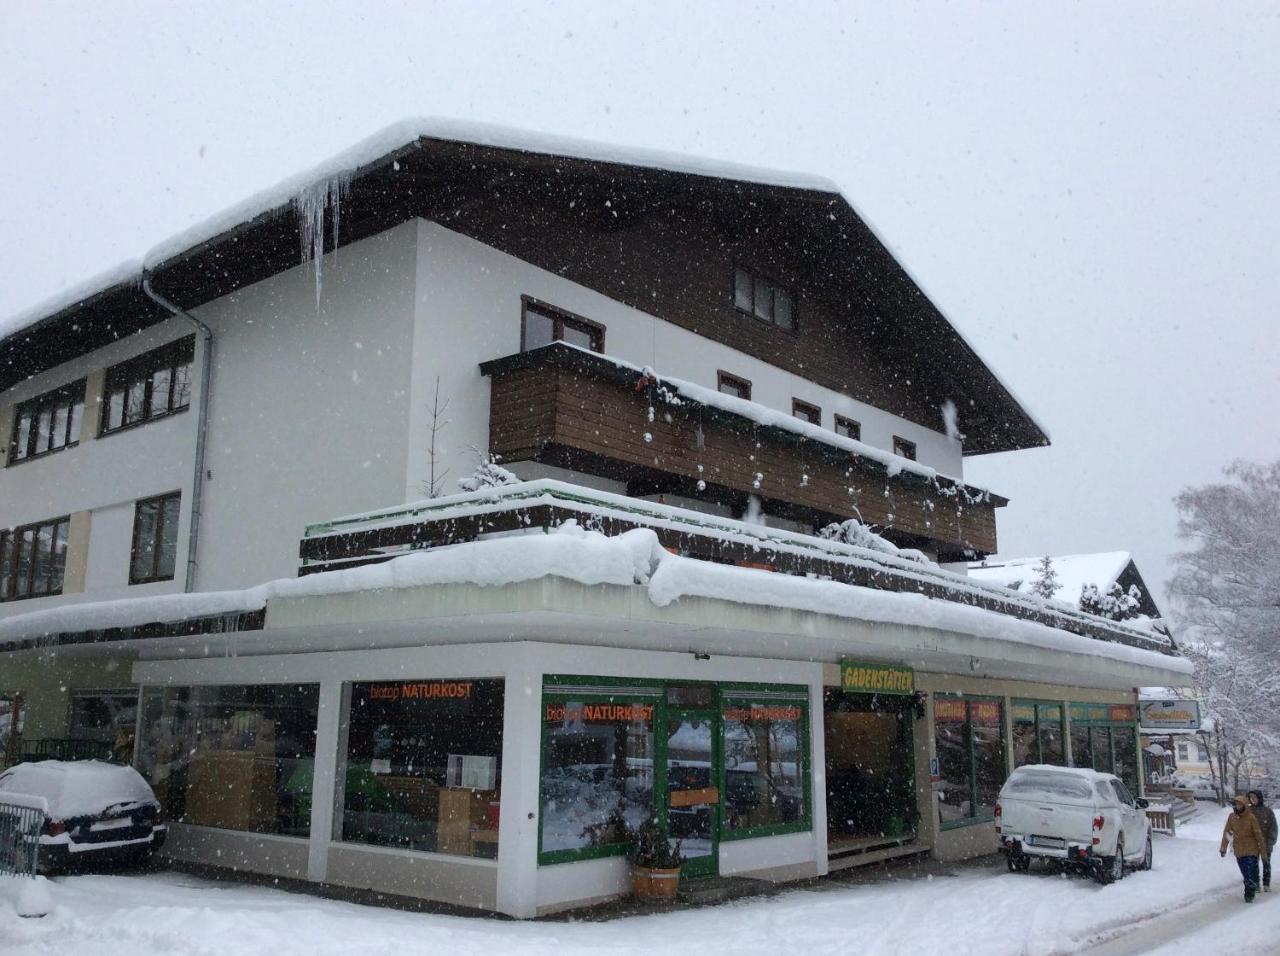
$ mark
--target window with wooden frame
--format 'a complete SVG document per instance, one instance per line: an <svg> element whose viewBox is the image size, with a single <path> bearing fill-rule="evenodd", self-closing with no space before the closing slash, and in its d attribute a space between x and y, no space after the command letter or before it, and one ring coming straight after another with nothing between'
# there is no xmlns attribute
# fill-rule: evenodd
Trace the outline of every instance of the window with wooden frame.
<svg viewBox="0 0 1280 956"><path fill-rule="evenodd" d="M897 436L893 436L893 453L897 456L911 460L916 460L917 447L915 443Z"/></svg>
<svg viewBox="0 0 1280 956"><path fill-rule="evenodd" d="M79 443L85 400L85 379L77 382L64 386L18 404L15 408L8 463L12 464L56 452Z"/></svg>
<svg viewBox="0 0 1280 956"><path fill-rule="evenodd" d="M189 336L107 369L100 433L105 434L153 420L187 409L191 398L191 375L194 356L194 336Z"/></svg>
<svg viewBox="0 0 1280 956"><path fill-rule="evenodd" d="M747 380L721 370L717 374L717 390L722 393L747 400L751 400L751 382Z"/></svg>
<svg viewBox="0 0 1280 956"><path fill-rule="evenodd" d="M798 399L793 398L793 416L809 423L820 426L822 422L822 413L820 407Z"/></svg>
<svg viewBox="0 0 1280 956"><path fill-rule="evenodd" d="M787 330L793 330L795 326L794 300L791 292L775 282L745 268L737 266L734 270L733 291L734 305L738 310Z"/></svg>
<svg viewBox="0 0 1280 956"><path fill-rule="evenodd" d="M174 579L175 573L181 495L179 491L136 502L131 553L129 581L131 585Z"/></svg>
<svg viewBox="0 0 1280 956"><path fill-rule="evenodd" d="M839 414L834 415L834 429L837 434L857 441L861 441L861 427L860 422Z"/></svg>
<svg viewBox="0 0 1280 956"><path fill-rule="evenodd" d="M529 351L558 341L562 341L598 353L604 352L605 326L588 319L549 305L527 296L522 297L521 352Z"/></svg>
<svg viewBox="0 0 1280 956"><path fill-rule="evenodd" d="M54 595L62 593L69 528L69 516L0 531L0 602Z"/></svg>

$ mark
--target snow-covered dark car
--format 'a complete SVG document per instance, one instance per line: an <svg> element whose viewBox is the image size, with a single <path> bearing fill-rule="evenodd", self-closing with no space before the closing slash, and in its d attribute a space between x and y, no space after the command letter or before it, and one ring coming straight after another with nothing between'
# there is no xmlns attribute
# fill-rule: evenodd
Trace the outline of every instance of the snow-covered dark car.
<svg viewBox="0 0 1280 956"><path fill-rule="evenodd" d="M47 761L19 764L0 774L0 803L8 792L43 799L47 807L44 829L40 839L40 869L47 872L63 869L72 863L106 859L142 862L164 843L166 832L159 803L149 785L134 768L97 761Z"/></svg>

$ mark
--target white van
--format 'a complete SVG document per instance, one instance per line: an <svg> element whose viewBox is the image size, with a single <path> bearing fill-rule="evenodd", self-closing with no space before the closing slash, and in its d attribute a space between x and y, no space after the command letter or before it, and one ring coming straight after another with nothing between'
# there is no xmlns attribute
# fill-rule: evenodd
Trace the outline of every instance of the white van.
<svg viewBox="0 0 1280 956"><path fill-rule="evenodd" d="M1070 768L1047 765L1026 765L1015 770L1002 788L995 809L995 824L1010 871L1026 871L1035 857L1082 869L1104 885L1124 877L1126 869L1150 870L1152 863L1152 842L1150 824L1146 814L1147 800L1135 798L1117 776L1082 768Z"/></svg>

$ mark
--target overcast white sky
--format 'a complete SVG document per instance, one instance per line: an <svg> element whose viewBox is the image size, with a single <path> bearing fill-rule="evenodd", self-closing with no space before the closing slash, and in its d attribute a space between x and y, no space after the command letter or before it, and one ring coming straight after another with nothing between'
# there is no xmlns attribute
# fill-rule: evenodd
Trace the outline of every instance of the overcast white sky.
<svg viewBox="0 0 1280 956"><path fill-rule="evenodd" d="M737 3L336 4L316 3L0 5L0 319L149 248L169 235L405 116L436 114L817 173L836 180L953 321L1049 431L1052 448L968 459L966 477L1012 498L998 526L1004 556L1129 549L1160 594L1176 544L1172 497L1182 486L1212 480L1233 457L1280 458L1280 331L1280 175L1280 4L1164 3L1142 5Z"/></svg>

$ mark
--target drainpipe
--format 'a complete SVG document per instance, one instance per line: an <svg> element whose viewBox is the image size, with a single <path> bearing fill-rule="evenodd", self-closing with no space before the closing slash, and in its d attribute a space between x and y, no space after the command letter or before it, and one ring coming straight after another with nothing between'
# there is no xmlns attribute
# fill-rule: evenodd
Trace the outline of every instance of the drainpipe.
<svg viewBox="0 0 1280 956"><path fill-rule="evenodd" d="M207 325L157 292L152 287L149 274L144 271L141 286L143 291L151 300L174 316L185 319L194 325L201 336L204 345L197 417L197 426L187 566L184 591L194 592L198 565L197 552L200 530L205 470L205 457L212 360L213 332Z"/></svg>

